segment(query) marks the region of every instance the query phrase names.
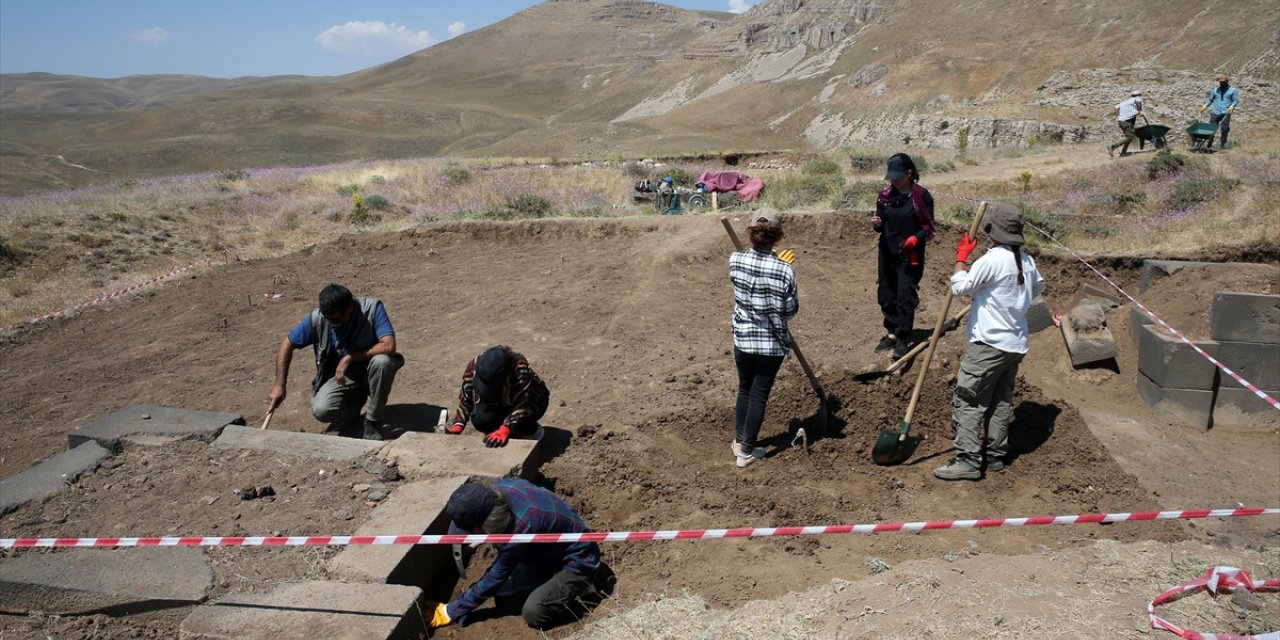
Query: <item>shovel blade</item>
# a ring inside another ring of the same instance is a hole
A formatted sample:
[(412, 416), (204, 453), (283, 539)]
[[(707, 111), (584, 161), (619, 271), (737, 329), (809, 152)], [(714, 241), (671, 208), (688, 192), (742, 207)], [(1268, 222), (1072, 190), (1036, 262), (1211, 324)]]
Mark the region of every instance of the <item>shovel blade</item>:
[(901, 440), (901, 433), (897, 430), (881, 430), (872, 452), (873, 462), (878, 465), (885, 466), (900, 464), (911, 457), (919, 444), (924, 438), (920, 436), (908, 436)]

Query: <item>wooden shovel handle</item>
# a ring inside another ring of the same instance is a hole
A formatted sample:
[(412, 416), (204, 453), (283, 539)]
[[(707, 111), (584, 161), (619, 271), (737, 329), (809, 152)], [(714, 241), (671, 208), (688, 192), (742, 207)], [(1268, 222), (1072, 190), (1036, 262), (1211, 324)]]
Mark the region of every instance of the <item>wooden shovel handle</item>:
[[(943, 308), (936, 324), (917, 378), (904, 421), (904, 427), (909, 426), (919, 399), (925, 378), (940, 335), (945, 324), (953, 296), (952, 288), (948, 282), (946, 289)], [(975, 236), (988, 206), (988, 202), (980, 202), (969, 231), (970, 239)], [(900, 440), (905, 440), (907, 436), (906, 427), (900, 435)]]
[(263, 424), (261, 425), (261, 429), (263, 430), (267, 429), (273, 417), (274, 411), (271, 411), (266, 414)]
[[(816, 394), (825, 402), (825, 393), (812, 368), (800, 349), (796, 336), (792, 330), (790, 347)], [(745, 247), (727, 217), (721, 217), (720, 220), (736, 249), (740, 250)]]

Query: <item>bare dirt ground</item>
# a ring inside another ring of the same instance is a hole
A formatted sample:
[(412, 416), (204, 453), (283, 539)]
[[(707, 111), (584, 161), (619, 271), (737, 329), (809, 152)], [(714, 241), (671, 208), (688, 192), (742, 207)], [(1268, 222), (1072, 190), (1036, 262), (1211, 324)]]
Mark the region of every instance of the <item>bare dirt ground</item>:
[[(505, 342), (526, 354), (553, 392), (545, 423), (575, 432), (567, 451), (543, 468), (546, 480), (600, 530), (763, 526), (1086, 513), (1280, 504), (1280, 431), (1201, 431), (1163, 423), (1152, 416), (1133, 391), (1136, 361), (1121, 311), (1108, 316), (1122, 349), (1117, 370), (1072, 371), (1055, 329), (1036, 335), (1017, 388), (1013, 466), (978, 483), (941, 483), (929, 471), (947, 460), (950, 388), (964, 339), (954, 332), (941, 345), (912, 425), (930, 437), (910, 463), (887, 469), (871, 465), (868, 452), (877, 432), (901, 421), (916, 371), (864, 385), (853, 374), (889, 364), (871, 350), (882, 329), (874, 297), (874, 238), (862, 217), (818, 213), (794, 218), (783, 245), (797, 250), (802, 309), (794, 327), (836, 406), (831, 438), (816, 441), (808, 454), (788, 445), (793, 427), (812, 427), (817, 402), (796, 364), (784, 365), (763, 431), (770, 459), (739, 472), (729, 451), (735, 378), (731, 353), (728, 239), (713, 216), (430, 225), (399, 234), (350, 237), (293, 256), (225, 266), (25, 332), (0, 344), (0, 373), (10, 407), (0, 431), (0, 477), (7, 477), (64, 448), (66, 431), (132, 403), (242, 412), (251, 423), (261, 420), (278, 340), (314, 306), (315, 293), (331, 280), (385, 301), (407, 361), (391, 397), (401, 427), (435, 423), (424, 405), (452, 405), (463, 364), (485, 347)], [(1009, 609), (1007, 629), (1035, 633), (1021, 617), (1038, 616), (1045, 628), (1117, 628), (1087, 615), (1089, 599), (1119, 598), (1122, 562), (1100, 563), (1097, 549), (1120, 559), (1180, 548), (1186, 566), (1141, 582), (1135, 601), (1204, 572), (1202, 564), (1260, 563), (1259, 577), (1275, 577), (1280, 528), (1274, 517), (1223, 522), (1145, 523), (864, 536), (606, 545), (605, 555), (620, 577), (618, 593), (601, 613), (622, 613), (666, 595), (691, 596), (713, 608), (689, 612), (690, 630), (702, 615), (780, 607), (847, 580), (849, 595), (919, 588), (948, 599), (969, 593), (972, 605), (1010, 597), (1008, 578), (1026, 567), (1062, 605)], [(924, 335), (938, 315), (957, 231), (947, 229), (930, 250), (917, 327)], [(346, 524), (323, 519), (344, 508), (359, 509), (359, 498), (339, 490), (314, 521), (254, 519), (240, 526), (259, 534), (340, 533)], [(139, 515), (110, 512), (93, 526), (67, 530), (64, 523), (0, 521), (2, 535), (107, 535), (138, 527)], [(308, 412), (309, 353), (297, 356), (287, 399), (272, 429), (320, 431)], [(1039, 257), (1054, 311), (1065, 311), (1083, 282), (1100, 283), (1075, 262)], [(538, 637), (511, 617), (496, 617), (439, 634), (449, 638)], [(981, 579), (957, 578), (965, 588), (908, 587), (909, 580), (964, 568)], [(179, 518), (158, 533), (208, 535), (220, 519)], [(211, 475), (219, 486), (235, 488), (242, 478), (195, 456), (188, 472)], [(1136, 291), (1138, 261), (1102, 261), (1107, 273)], [(1103, 576), (1083, 593), (1051, 561)], [(1125, 600), (1130, 632), (1146, 626), (1141, 607)], [(893, 567), (882, 582), (867, 577), (872, 557)], [(856, 634), (855, 627), (806, 628), (826, 638)], [(802, 605), (817, 610), (841, 599), (819, 593)], [(154, 486), (155, 502), (136, 502), (137, 509), (157, 509), (167, 496)], [(959, 601), (924, 610), (936, 617), (957, 611)], [(285, 293), (283, 300), (264, 302), (267, 292)], [(981, 571), (999, 565), (1004, 577)]]

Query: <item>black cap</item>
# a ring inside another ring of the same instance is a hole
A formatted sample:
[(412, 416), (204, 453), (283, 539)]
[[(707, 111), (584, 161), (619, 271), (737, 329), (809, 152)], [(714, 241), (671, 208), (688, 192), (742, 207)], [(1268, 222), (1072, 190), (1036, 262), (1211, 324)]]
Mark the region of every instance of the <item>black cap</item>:
[(915, 165), (909, 156), (904, 153), (896, 153), (888, 159), (886, 175), (884, 179), (889, 181), (896, 180), (908, 175), (908, 171), (915, 171)]
[(453, 492), (446, 504), (445, 513), (453, 520), (453, 525), (462, 530), (468, 532), (477, 530), (488, 517), (494, 505), (494, 497), (492, 491), (477, 483), (467, 482)]
[(476, 358), (475, 376), (473, 380), (475, 391), (481, 400), (494, 401), (501, 397), (504, 385), (509, 374), (510, 365), (507, 350), (501, 346), (496, 346), (488, 349)]

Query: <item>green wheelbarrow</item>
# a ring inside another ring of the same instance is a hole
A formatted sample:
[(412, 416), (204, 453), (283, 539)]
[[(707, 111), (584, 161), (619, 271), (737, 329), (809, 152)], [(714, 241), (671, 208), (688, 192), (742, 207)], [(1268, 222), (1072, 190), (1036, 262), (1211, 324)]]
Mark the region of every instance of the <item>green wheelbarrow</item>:
[(1211, 150), (1213, 142), (1219, 128), (1219, 123), (1204, 122), (1197, 120), (1185, 128), (1188, 135), (1188, 146), (1191, 151), (1196, 152), (1207, 152)]
[(1171, 129), (1170, 127), (1161, 125), (1153, 125), (1148, 120), (1145, 125), (1134, 129), (1135, 134), (1139, 140), (1140, 150), (1144, 148), (1147, 142), (1152, 143), (1154, 148), (1158, 150), (1165, 148), (1167, 144), (1165, 136)]

